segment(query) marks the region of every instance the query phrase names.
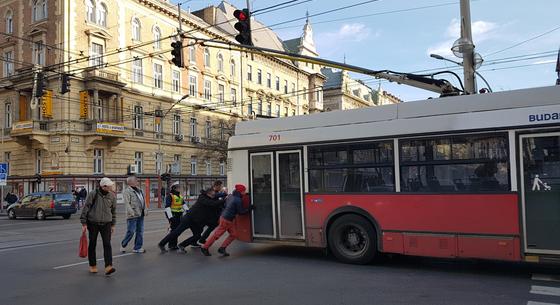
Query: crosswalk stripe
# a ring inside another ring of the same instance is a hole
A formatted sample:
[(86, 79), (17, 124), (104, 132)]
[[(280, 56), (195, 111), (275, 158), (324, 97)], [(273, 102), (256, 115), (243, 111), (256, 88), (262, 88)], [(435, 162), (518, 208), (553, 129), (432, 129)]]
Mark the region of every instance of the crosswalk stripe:
[(531, 287), (530, 293), (537, 294), (545, 295), (560, 296), (560, 288), (543, 286), (533, 285)]
[(532, 280), (547, 281), (560, 282), (560, 276), (555, 276), (543, 274), (533, 274), (532, 276)]
[(556, 303), (549, 303), (541, 302), (529, 301), (528, 300), (527, 305), (560, 305)]

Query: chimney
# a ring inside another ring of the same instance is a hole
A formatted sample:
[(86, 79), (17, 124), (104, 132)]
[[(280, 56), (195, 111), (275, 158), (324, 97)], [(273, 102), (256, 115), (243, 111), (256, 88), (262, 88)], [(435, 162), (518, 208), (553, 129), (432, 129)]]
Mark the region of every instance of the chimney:
[(200, 10), (192, 12), (192, 14), (200, 18), (210, 25), (214, 25), (215, 24), (216, 16), (216, 7), (214, 6), (210, 6)]

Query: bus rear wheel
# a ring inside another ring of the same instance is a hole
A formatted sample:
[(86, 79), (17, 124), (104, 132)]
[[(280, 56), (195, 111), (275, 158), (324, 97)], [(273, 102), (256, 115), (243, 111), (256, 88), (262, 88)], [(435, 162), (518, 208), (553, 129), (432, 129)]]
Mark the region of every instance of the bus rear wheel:
[(337, 259), (345, 263), (358, 264), (366, 264), (371, 262), (376, 256), (377, 252), (376, 237), (375, 230), (369, 221), (361, 216), (353, 214), (348, 214), (340, 217), (333, 222), (328, 231), (328, 241), (329, 249)]

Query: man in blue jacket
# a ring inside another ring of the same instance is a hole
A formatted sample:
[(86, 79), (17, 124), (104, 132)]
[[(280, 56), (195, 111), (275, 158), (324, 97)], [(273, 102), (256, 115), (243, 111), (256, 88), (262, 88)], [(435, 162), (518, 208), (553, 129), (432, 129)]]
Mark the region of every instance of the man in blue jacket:
[(201, 248), (201, 251), (206, 257), (211, 255), (208, 249), (211, 247), (214, 242), (218, 239), (227, 231), (229, 234), (228, 238), (224, 241), (218, 251), (218, 252), (224, 256), (229, 256), (229, 253), (226, 252), (226, 248), (237, 238), (237, 234), (234, 220), (237, 214), (245, 214), (249, 212), (249, 209), (244, 209), (242, 202), (242, 198), (246, 191), (246, 187), (242, 184), (237, 184), (234, 191), (226, 199), (224, 210), (222, 211), (218, 227), (213, 234)]

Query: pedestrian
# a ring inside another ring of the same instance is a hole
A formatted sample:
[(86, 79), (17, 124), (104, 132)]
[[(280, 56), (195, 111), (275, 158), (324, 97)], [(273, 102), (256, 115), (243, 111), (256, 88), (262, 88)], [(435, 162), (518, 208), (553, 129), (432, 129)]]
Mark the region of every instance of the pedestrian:
[(85, 187), (86, 186), (82, 187), (78, 194), (79, 198), (79, 206), (80, 208), (83, 207), (84, 203), (85, 199), (86, 200), (88, 192), (87, 191)]
[(104, 176), (99, 183), (99, 188), (91, 192), (86, 199), (80, 218), (83, 232), (88, 231), (89, 235), (88, 256), (90, 271), (92, 273), (97, 273), (96, 261), (96, 247), (98, 234), (100, 234), (102, 239), (105, 265), (105, 274), (110, 275), (116, 271), (112, 263), (112, 259), (111, 236), (114, 232), (116, 221), (116, 197), (115, 193), (111, 191), (114, 186), (114, 182), (110, 179)]
[(142, 191), (138, 186), (139, 182), (135, 175), (127, 176), (127, 186), (123, 192), (123, 202), (126, 209), (127, 219), (127, 231), (125, 236), (121, 243), (120, 252), (125, 253), (126, 251), (126, 247), (134, 235), (135, 237), (133, 251), (135, 253), (146, 253), (143, 247), (144, 218), (147, 214), (147, 210), (145, 201), (145, 197)]
[(195, 203), (187, 213), (181, 217), (181, 220), (179, 225), (158, 243), (158, 246), (162, 253), (167, 251), (165, 248), (166, 244), (171, 244), (174, 240), (176, 244), (178, 236), (188, 229), (191, 229), (193, 235), (178, 245), (178, 252), (186, 253), (186, 247), (193, 244), (197, 245), (196, 242), (200, 237), (204, 226), (209, 221), (208, 218), (212, 218), (215, 213), (214, 210), (223, 208), (223, 202), (215, 198), (215, 194), (212, 188), (207, 189), (209, 190), (202, 191)]
[(18, 200), (18, 196), (15, 194), (10, 190), (11, 191), (8, 191), (4, 199), (8, 204), (9, 205), (10, 205), (17, 202)]
[(221, 214), (218, 227), (207, 241), (201, 248), (201, 252), (206, 256), (211, 256), (209, 249), (216, 240), (219, 239), (226, 231), (230, 234), (217, 251), (224, 256), (230, 256), (226, 249), (237, 237), (237, 234), (234, 221), (237, 214), (245, 214), (249, 212), (250, 208), (243, 208), (242, 198), (246, 192), (246, 187), (242, 184), (236, 184), (233, 193), (226, 198), (225, 206)]
[[(208, 221), (207, 226), (203, 233), (198, 241), (200, 244), (204, 244), (214, 229), (218, 226), (219, 222), (219, 218), (221, 214), (221, 209), (214, 209), (215, 213), (212, 219), (215, 221)], [(212, 188), (215, 193), (215, 197), (220, 200), (224, 200), (227, 195), (227, 192), (224, 192), (223, 182), (221, 180), (217, 180), (213, 183)]]
[[(184, 210), (183, 206), (184, 202), (184, 199), (181, 195), (181, 188), (179, 182), (175, 182), (171, 187), (171, 189), (166, 199), (165, 203), (166, 215), (169, 221), (170, 231), (172, 231), (178, 227), (180, 223)], [(169, 241), (169, 248), (172, 250), (177, 250), (177, 239)]]

